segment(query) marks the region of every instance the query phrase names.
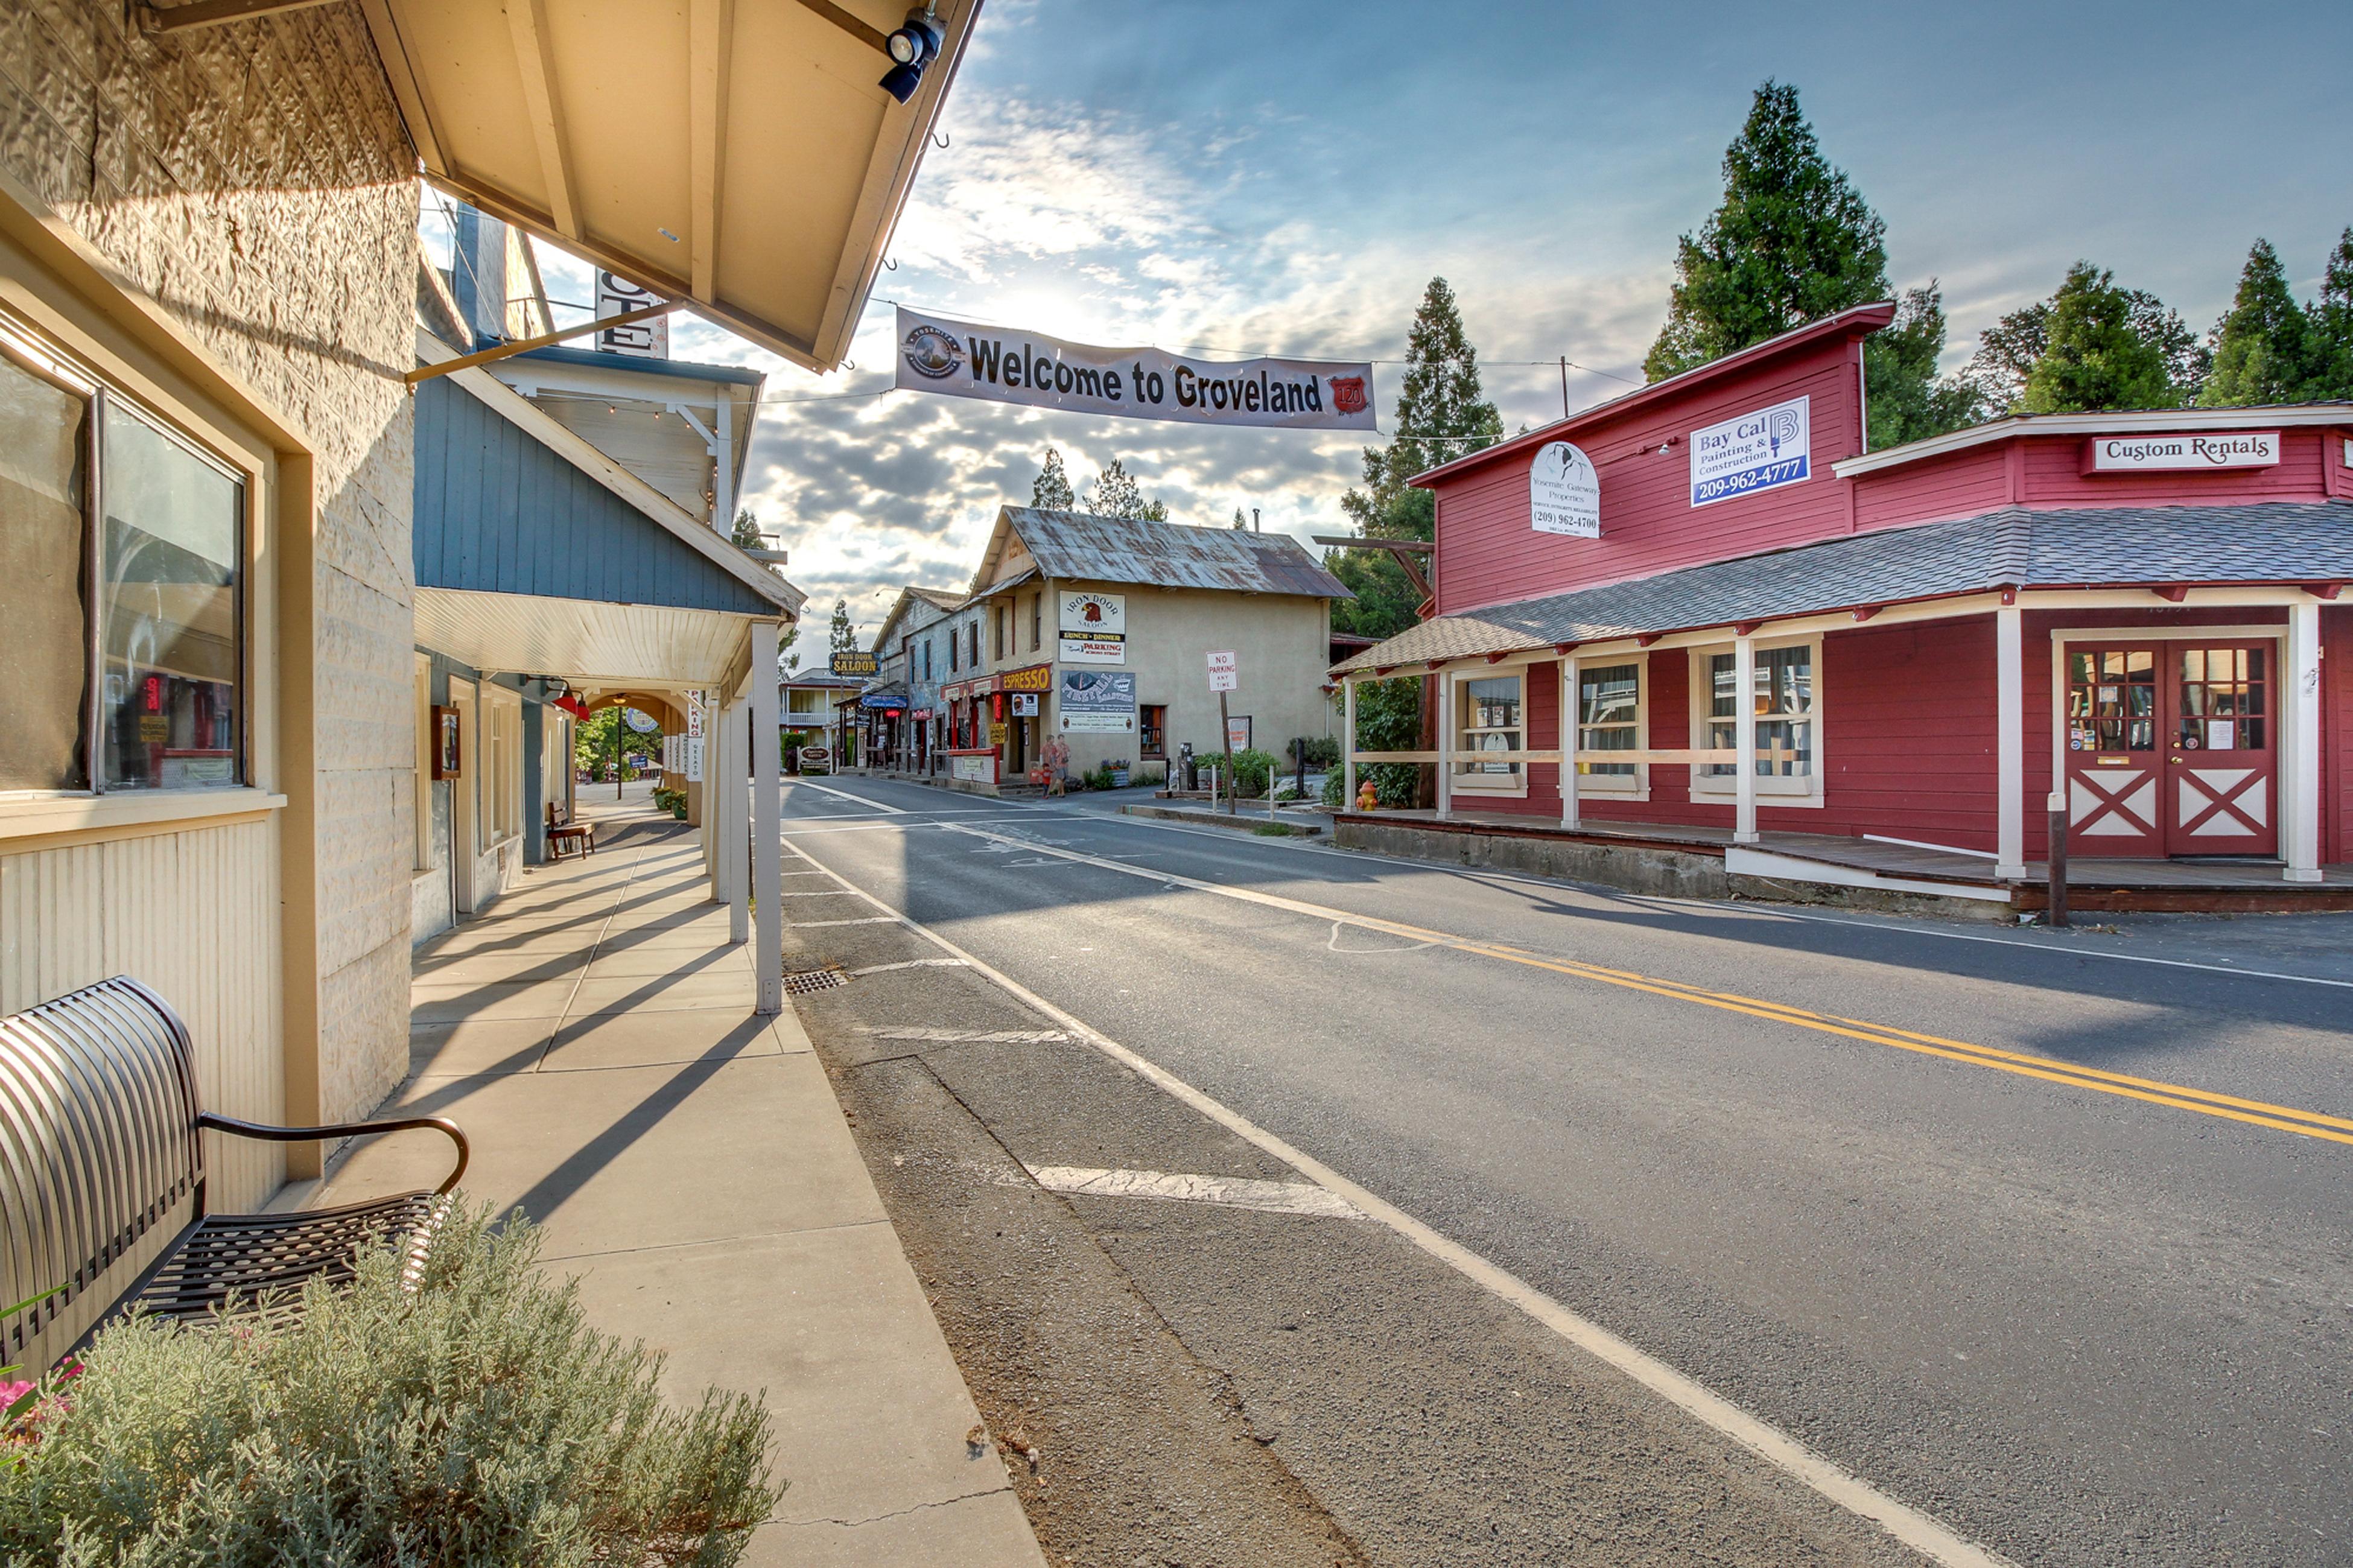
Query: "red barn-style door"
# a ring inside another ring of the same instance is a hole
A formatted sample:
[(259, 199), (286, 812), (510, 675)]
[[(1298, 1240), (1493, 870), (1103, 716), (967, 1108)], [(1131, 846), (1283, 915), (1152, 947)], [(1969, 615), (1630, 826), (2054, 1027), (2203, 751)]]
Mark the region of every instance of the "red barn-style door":
[(2086, 857), (2239, 855), (2271, 856), (2277, 854), (2277, 739), (2273, 685), (2275, 648), (2269, 641), (2119, 642), (2070, 643), (2066, 648), (2066, 782), (2072, 844)]

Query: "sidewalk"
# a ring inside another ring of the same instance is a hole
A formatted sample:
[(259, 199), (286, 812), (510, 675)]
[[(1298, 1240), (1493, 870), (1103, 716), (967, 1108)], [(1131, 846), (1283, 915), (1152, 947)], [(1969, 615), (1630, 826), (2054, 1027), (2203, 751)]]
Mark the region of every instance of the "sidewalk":
[[(491, 910), (418, 952), (413, 993), (411, 1077), (383, 1110), (449, 1115), (474, 1144), (465, 1194), (522, 1209), (544, 1227), (548, 1265), (582, 1279), (583, 1298), (598, 1327), (669, 1352), (666, 1384), (676, 1398), (712, 1384), (765, 1392), (776, 1423), (776, 1471), (792, 1484), (745, 1561), (756, 1564), (891, 1564), (952, 1561), (967, 1568), (1043, 1564), (1000, 1458), (964, 1441), (979, 1416), (859, 1155), (828, 1079), (794, 1014), (754, 1016), (748, 948), (728, 945), (725, 907), (711, 903), (694, 831), (610, 795), (582, 804), (599, 826), (598, 853), (535, 869)], [(357, 1147), (317, 1201), (342, 1202), (438, 1181), (446, 1148), (398, 1135)]]

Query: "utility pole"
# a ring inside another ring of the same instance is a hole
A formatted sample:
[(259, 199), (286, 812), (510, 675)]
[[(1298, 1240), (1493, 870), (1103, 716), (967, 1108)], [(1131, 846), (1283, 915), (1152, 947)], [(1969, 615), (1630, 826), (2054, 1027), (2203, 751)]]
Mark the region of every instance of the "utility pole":
[(1563, 405), (1563, 416), (1564, 420), (1569, 417), (1569, 406), (1567, 376), (1567, 362), (1564, 354), (1560, 359), (1560, 372)]
[(622, 737), (625, 727), (624, 709), (617, 707), (613, 710), (614, 761), (617, 803), (622, 799)]
[(1237, 808), (1236, 783), (1233, 772), (1233, 757), (1227, 691), (1219, 690), (1219, 695), (1223, 760), (1221, 768), (1222, 779), (1225, 788), (1227, 815), (1233, 815)]

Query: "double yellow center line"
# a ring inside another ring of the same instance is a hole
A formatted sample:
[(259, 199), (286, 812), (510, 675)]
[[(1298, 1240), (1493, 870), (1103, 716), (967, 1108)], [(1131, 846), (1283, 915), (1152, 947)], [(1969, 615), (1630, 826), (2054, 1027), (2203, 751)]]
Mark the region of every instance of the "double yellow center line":
[(1243, 888), (1210, 882), (960, 824), (940, 824), (946, 830), (1012, 845), (1051, 857), (1469, 953), (1868, 1043), (2353, 1146), (2353, 1120), (2291, 1108), (1884, 1026), (1576, 960), (1560, 959)]

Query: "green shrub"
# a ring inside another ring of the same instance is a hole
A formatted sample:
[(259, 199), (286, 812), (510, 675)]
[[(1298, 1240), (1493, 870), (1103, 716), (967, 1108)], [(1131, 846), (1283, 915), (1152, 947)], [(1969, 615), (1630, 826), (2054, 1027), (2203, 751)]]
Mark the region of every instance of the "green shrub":
[(1239, 796), (1244, 798), (1263, 796), (1275, 770), (1276, 761), (1272, 754), (1261, 750), (1252, 748), (1232, 752), (1232, 772)]
[(1333, 767), (1323, 775), (1321, 800), (1324, 806), (1336, 808), (1344, 805), (1345, 773), (1338, 767)]
[(1290, 748), (1295, 761), (1303, 759), (1306, 766), (1312, 770), (1336, 767), (1341, 761), (1340, 743), (1336, 737), (1294, 739)]
[(651, 800), (657, 809), (668, 812), (677, 817), (683, 818), (687, 805), (687, 795), (683, 790), (657, 785), (651, 794)]
[(349, 1291), (307, 1287), (299, 1319), (244, 1306), (215, 1324), (192, 1327), (141, 1317), (100, 1334), (69, 1383), (51, 1383), (0, 1454), (0, 1557), (11, 1564), (323, 1568), (325, 1564), (713, 1567), (736, 1561), (781, 1494), (765, 1464), (771, 1418), (757, 1398), (708, 1392), (692, 1409), (666, 1408), (655, 1390), (661, 1357), (593, 1331), (571, 1285), (536, 1273), (537, 1232), (520, 1221), (494, 1233), (486, 1210), (453, 1214), (429, 1255), (417, 1290), (403, 1289), (399, 1259), (387, 1248), (371, 1252)]

